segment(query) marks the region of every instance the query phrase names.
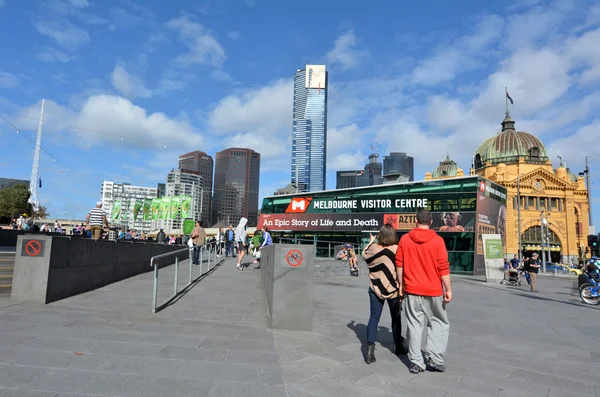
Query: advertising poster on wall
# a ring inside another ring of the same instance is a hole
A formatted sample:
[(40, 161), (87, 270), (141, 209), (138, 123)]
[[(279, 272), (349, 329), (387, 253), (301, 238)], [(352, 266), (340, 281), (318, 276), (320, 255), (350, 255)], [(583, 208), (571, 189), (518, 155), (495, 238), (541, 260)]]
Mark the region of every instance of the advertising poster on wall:
[[(414, 228), (416, 221), (415, 214), (354, 213), (323, 213), (313, 214), (261, 214), (259, 221), (259, 227), (267, 226), (274, 231), (364, 231), (369, 230), (376, 231), (387, 223), (392, 224), (397, 231), (408, 231)], [(473, 232), (476, 218), (474, 212), (433, 212), (433, 222), (432, 229), (441, 232)]]
[(505, 253), (502, 238), (500, 234), (483, 234), (481, 236), (483, 243), (483, 248), (485, 269), (486, 282), (500, 282), (504, 277), (504, 257)]
[(499, 235), (502, 242), (503, 250), (504, 254), (506, 250), (506, 194), (499, 186), (488, 181), (481, 180), (479, 187), (477, 209), (476, 247), (474, 269), (474, 275), (485, 275), (485, 265), (483, 235), (491, 234), (494, 235)]

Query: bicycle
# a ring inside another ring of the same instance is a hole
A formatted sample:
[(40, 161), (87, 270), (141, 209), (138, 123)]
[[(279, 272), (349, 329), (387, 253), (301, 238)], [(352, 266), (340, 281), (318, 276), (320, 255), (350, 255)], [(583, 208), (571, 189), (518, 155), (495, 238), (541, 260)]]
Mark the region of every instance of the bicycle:
[(596, 305), (600, 304), (600, 282), (593, 278), (589, 278), (589, 282), (582, 284), (579, 290), (579, 294), (581, 299), (584, 303), (592, 305)]

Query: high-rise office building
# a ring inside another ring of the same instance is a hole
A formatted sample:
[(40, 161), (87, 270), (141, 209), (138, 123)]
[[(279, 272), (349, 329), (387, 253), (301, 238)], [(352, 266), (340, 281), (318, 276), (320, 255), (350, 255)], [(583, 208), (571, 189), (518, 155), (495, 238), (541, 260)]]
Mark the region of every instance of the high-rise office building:
[[(109, 181), (104, 181), (101, 187), (101, 200), (109, 223), (113, 226), (121, 227), (124, 231), (128, 229), (133, 229), (140, 232), (148, 232), (152, 231), (152, 221), (149, 220), (145, 221), (140, 213), (134, 220), (134, 207), (137, 200), (152, 199), (157, 197), (157, 188), (151, 187), (134, 186), (129, 183), (117, 183)], [(116, 202), (120, 211), (114, 212), (118, 219), (113, 219), (113, 209)]]
[(242, 216), (248, 218), (248, 226), (256, 226), (258, 219), (258, 207), (260, 172), (260, 154), (251, 149), (237, 148), (229, 148), (216, 153), (214, 193), (212, 204), (212, 218), (216, 222), (230, 223), (236, 225)]
[(318, 191), (325, 190), (326, 186), (327, 103), (328, 99), (328, 75), (325, 65), (306, 65), (306, 69), (299, 69), (294, 76), (292, 143), (291, 184), (297, 185), (300, 191)]
[(191, 171), (201, 176), (204, 182), (203, 191), (202, 208), (202, 212), (200, 215), (200, 221), (205, 223), (207, 228), (212, 224), (211, 215), (211, 206), (213, 186), (213, 169), (214, 163), (212, 157), (206, 153), (201, 151), (194, 151), (189, 153), (184, 154), (179, 157), (179, 163), (178, 168), (183, 171)]
[[(186, 195), (191, 197), (190, 217), (195, 220), (201, 219), (201, 215), (203, 212), (204, 205), (203, 201), (204, 197), (204, 179), (198, 172), (179, 170), (172, 170), (168, 175), (166, 179), (165, 190), (165, 197), (170, 197)], [(164, 221), (158, 221), (166, 224), (161, 225), (170, 233), (183, 234), (183, 220), (180, 215), (175, 218)]]
[(391, 152), (389, 156), (384, 156), (383, 165), (383, 175), (399, 174), (407, 176), (409, 179), (409, 181), (414, 181), (414, 158), (410, 156), (403, 152)]
[(374, 153), (369, 156), (369, 160), (363, 170), (337, 171), (336, 176), (336, 189), (378, 185), (383, 184), (384, 181), (382, 175), (382, 164), (378, 161), (379, 157), (377, 153)]

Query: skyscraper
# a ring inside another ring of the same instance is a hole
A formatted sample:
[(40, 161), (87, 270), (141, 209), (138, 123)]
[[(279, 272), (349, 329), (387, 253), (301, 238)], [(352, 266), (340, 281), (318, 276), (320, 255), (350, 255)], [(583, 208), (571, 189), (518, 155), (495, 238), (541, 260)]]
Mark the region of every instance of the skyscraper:
[(298, 70), (294, 77), (294, 87), (292, 143), (291, 183), (298, 186), (299, 191), (320, 191), (326, 189), (326, 175), (327, 111), (328, 75), (325, 65), (306, 65), (305, 69)]
[(389, 156), (384, 156), (383, 165), (383, 175), (398, 174), (406, 175), (409, 179), (409, 181), (414, 181), (414, 158), (410, 156), (403, 152), (391, 152)]
[(242, 216), (248, 218), (248, 226), (256, 226), (258, 219), (258, 207), (260, 172), (260, 154), (251, 149), (237, 148), (229, 148), (216, 153), (214, 194), (212, 208), (212, 217), (215, 222), (233, 223), (234, 227)]
[(202, 209), (200, 216), (200, 220), (205, 223), (207, 227), (212, 225), (211, 216), (211, 206), (213, 186), (213, 158), (206, 153), (201, 151), (195, 151), (184, 154), (179, 157), (179, 170), (196, 173), (202, 177), (204, 182), (203, 188)]

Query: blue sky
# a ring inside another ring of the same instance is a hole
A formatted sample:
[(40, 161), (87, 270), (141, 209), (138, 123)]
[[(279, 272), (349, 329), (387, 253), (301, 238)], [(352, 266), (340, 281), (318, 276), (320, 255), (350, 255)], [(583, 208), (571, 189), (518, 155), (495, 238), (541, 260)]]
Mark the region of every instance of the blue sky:
[[(199, 149), (211, 154), (230, 146), (250, 147), (262, 153), (261, 197), (289, 183), (292, 89), (293, 72), (309, 63), (326, 63), (329, 73), (328, 189), (335, 187), (335, 170), (361, 168), (379, 131), (382, 154), (404, 150), (415, 157), (415, 179), (420, 179), (449, 153), (463, 168), (468, 169), (473, 152), (483, 140), (497, 132), (504, 115), (504, 86), (516, 102), (510, 109), (518, 129), (534, 133), (544, 141), (556, 165), (560, 155), (576, 173), (583, 169), (584, 156), (600, 153), (598, 108), (600, 104), (600, 5), (584, 0), (462, 1), (376, 2), (367, 7), (363, 1), (305, 1), (300, 4), (279, 0), (149, 1), (117, 0), (0, 0), (0, 34), (3, 52), (0, 64), (0, 113), (34, 140), (41, 98), (47, 98), (42, 147), (70, 169), (42, 153), (40, 167), (43, 183), (39, 198), (55, 217), (81, 218), (99, 197), (103, 178), (150, 186), (162, 181), (183, 152)], [(0, 174), (5, 177), (30, 178), (33, 144), (2, 121), (0, 125)], [(600, 158), (591, 163), (594, 186), (600, 186)], [(595, 212), (600, 218), (600, 201), (595, 199)]]

